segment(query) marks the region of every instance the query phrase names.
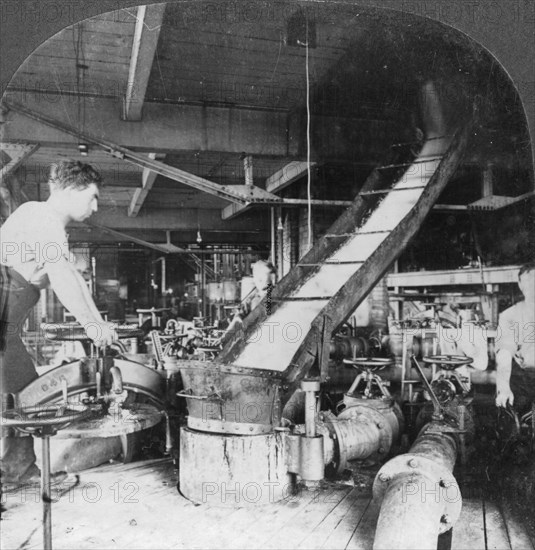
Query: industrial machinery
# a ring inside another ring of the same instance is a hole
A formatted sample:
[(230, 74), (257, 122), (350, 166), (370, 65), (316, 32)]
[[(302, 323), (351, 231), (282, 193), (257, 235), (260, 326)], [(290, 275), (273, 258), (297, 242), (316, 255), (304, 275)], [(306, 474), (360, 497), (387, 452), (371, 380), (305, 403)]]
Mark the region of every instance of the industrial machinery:
[(381, 504), (373, 548), (393, 550), (436, 547), (438, 536), (448, 531), (459, 518), (462, 501), (460, 489), (452, 473), (458, 453), (464, 461), (466, 437), (474, 432), (468, 421), (470, 402), (466, 400), (466, 392), (457, 393), (451, 379), (458, 379), (450, 373), (472, 361), (467, 357), (439, 356), (428, 357), (426, 362), (442, 366), (442, 370), (430, 384), (414, 355), (412, 359), (419, 373), (433, 404), (431, 418), (425, 423), (408, 453), (396, 456), (382, 467), (375, 478), (373, 489), (375, 501)]
[[(438, 196), (460, 158), (466, 142), (468, 128), (452, 137), (447, 133), (433, 85), (428, 83), (424, 88), (426, 110), (423, 115), (427, 137), (419, 156), (408, 164), (395, 167), (389, 172), (374, 170), (351, 206), (275, 288), (267, 305), (265, 298), (246, 318), (242, 332), (226, 343), (214, 362), (185, 361), (179, 365), (188, 409), (187, 426), (180, 430), (180, 491), (188, 498), (199, 503), (240, 504), (272, 502), (285, 497), (299, 483), (315, 486), (324, 477), (326, 466), (343, 467), (345, 460), (366, 457), (380, 451), (385, 457), (401, 430), (399, 415), (383, 383), (374, 371), (388, 366), (362, 357), (353, 364), (361, 370), (337, 414), (319, 414), (316, 395), (327, 376), (331, 336), (346, 320), (382, 276), (416, 230)], [(283, 413), (284, 407), (299, 386), (304, 393), (305, 424), (287, 427)], [(435, 424), (441, 428), (445, 420), (436, 420)], [(365, 383), (365, 390), (359, 392), (361, 382)]]
[[(57, 437), (75, 440), (110, 438), (119, 438), (125, 460), (131, 459), (133, 439), (131, 435), (159, 423), (165, 415), (165, 372), (113, 355), (111, 348), (104, 353), (91, 346), (91, 355), (57, 367), (42, 375), (19, 392), (9, 396), (4, 401), (12, 412), (25, 410), (29, 407), (47, 407), (63, 402), (73, 406), (88, 406), (91, 415), (61, 431)], [(90, 342), (82, 327), (76, 323), (48, 324), (42, 326), (43, 334), (46, 339)], [(94, 456), (85, 452), (80, 460), (74, 451), (71, 456), (76, 463), (70, 467), (86, 468), (113, 457), (98, 455), (110, 453), (110, 448), (94, 446)], [(119, 338), (131, 338), (140, 334), (138, 327), (126, 325), (116, 328)], [(10, 415), (10, 411), (4, 411), (4, 415)]]
[[(392, 360), (377, 355), (382, 345), (381, 334), (362, 342), (353, 335), (346, 364), (359, 371), (335, 410), (321, 410), (318, 394), (329, 377), (329, 355), (340, 354), (340, 342), (332, 344), (331, 338), (369, 293), (416, 232), (457, 167), (471, 131), (469, 127), (453, 134), (447, 129), (435, 85), (427, 82), (423, 87), (423, 112), (426, 140), (418, 154), (405, 163), (375, 168), (352, 204), (316, 244), (245, 319), (243, 329), (229, 339), (215, 354), (173, 360), (173, 370), (181, 372), (182, 388), (176, 395), (187, 402), (187, 424), (180, 429), (179, 468), (179, 491), (195, 503), (240, 506), (276, 502), (295, 492), (298, 486), (317, 487), (327, 473), (343, 471), (350, 460), (374, 457), (386, 460), (404, 427), (401, 412), (385, 382), (385, 374), (395, 367)], [(458, 516), (460, 497), (450, 507), (445, 490), (457, 485), (451, 473), (462, 437), (467, 434), (462, 415), (467, 382), (438, 350), (432, 349), (433, 363), (443, 365), (430, 384), (416, 360), (420, 380), (425, 384), (434, 406), (430, 421), (422, 429), (408, 454), (395, 457), (380, 470), (373, 490), (382, 502), (376, 548), (417, 548), (409, 535), (401, 545), (396, 547), (387, 525), (392, 505), (399, 510), (398, 518), (411, 516), (412, 526), (421, 520), (429, 540), (452, 526)], [(55, 369), (18, 394), (15, 405), (50, 402), (62, 396), (59, 389), (66, 379), (69, 394), (80, 394), (90, 389), (94, 396), (88, 399), (106, 413), (127, 408), (130, 392), (142, 394), (158, 404), (163, 402), (166, 360), (159, 336), (154, 336), (154, 348), (159, 356), (158, 369), (107, 357), (94, 357)], [(408, 479), (439, 484), (438, 501), (429, 513), (416, 503), (406, 508), (397, 500)], [(304, 423), (293, 422), (286, 409), (290, 403), (303, 411)], [(458, 418), (443, 409), (458, 398)], [(403, 532), (404, 522), (396, 520), (397, 529)], [(299, 389), (304, 399), (293, 399)]]

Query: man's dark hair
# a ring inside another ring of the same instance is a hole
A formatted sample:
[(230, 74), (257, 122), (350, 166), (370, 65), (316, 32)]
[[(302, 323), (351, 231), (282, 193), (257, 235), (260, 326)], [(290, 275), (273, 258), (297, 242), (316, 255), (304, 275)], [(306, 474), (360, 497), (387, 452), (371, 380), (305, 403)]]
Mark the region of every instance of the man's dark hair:
[(524, 273), (528, 273), (534, 270), (535, 270), (535, 259), (524, 264), (519, 270), (518, 277), (520, 278)]
[(49, 183), (60, 189), (73, 188), (80, 190), (87, 188), (90, 184), (94, 183), (99, 189), (102, 184), (102, 177), (91, 165), (83, 163), (79, 161), (69, 160), (55, 162), (51, 165), (50, 172)]

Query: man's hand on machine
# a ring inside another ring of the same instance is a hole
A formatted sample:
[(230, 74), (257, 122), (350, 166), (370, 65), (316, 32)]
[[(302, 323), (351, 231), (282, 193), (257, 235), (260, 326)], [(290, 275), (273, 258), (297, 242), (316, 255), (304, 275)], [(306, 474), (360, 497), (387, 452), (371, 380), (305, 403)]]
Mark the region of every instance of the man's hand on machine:
[(98, 347), (103, 347), (111, 345), (111, 344), (119, 339), (116, 330), (117, 324), (105, 321), (94, 321), (96, 322), (91, 322), (84, 325), (84, 329), (87, 335), (94, 343)]
[(506, 408), (507, 404), (513, 405), (514, 399), (514, 395), (509, 386), (508, 385), (504, 387), (497, 388), (496, 402), (496, 406)]

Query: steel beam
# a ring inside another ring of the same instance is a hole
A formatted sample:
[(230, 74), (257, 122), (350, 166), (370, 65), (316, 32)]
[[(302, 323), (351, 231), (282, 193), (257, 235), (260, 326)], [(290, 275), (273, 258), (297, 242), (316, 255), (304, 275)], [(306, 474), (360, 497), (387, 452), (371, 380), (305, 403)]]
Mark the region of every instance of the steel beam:
[[(122, 105), (117, 99), (92, 97), (85, 102), (86, 116), (85, 132), (102, 137), (136, 151), (170, 153), (181, 151), (215, 151), (238, 154), (244, 151), (254, 156), (279, 158), (297, 155), (297, 139), (289, 140), (287, 129), (287, 113), (249, 109), (237, 109), (226, 107), (145, 102), (143, 109), (143, 124), (120, 120)], [(23, 104), (29, 109), (46, 113), (52, 119), (71, 125), (77, 118), (78, 96), (10, 91), (5, 94), (5, 102)], [(35, 142), (52, 146), (77, 144), (80, 138), (76, 136), (70, 137), (63, 132), (43, 124), (38, 124), (12, 112), (7, 115), (9, 123), (3, 126), (3, 140)]]
[[(313, 206), (334, 207), (348, 207), (352, 205), (354, 201), (312, 199), (309, 201), (306, 199), (300, 199), (286, 198), (273, 201), (268, 198), (261, 203), (257, 202), (256, 205), (261, 204), (271, 206), (277, 205), (287, 207), (305, 207), (309, 205)], [(225, 220), (231, 219), (248, 210), (255, 205), (255, 202), (243, 205), (231, 204), (222, 209), (222, 219)]]

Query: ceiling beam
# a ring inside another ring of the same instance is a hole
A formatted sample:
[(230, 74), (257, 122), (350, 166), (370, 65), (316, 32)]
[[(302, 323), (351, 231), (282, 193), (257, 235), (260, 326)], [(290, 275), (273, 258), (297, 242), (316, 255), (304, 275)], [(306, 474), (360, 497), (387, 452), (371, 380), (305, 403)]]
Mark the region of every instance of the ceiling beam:
[(126, 93), (124, 98), (123, 111), (124, 119), (130, 121), (141, 121), (144, 101), (162, 24), (166, 5), (162, 3), (137, 7), (136, 23), (132, 47)]
[[(203, 241), (204, 245), (234, 245), (269, 246), (270, 235), (268, 230), (259, 232), (229, 232), (207, 231), (202, 231)], [(69, 243), (75, 243), (86, 242), (94, 244), (128, 242), (130, 239), (114, 236), (89, 226), (81, 227), (69, 228)], [(141, 231), (133, 230), (129, 230), (124, 234), (133, 237), (158, 245), (165, 241), (165, 235), (164, 231), (155, 231), (147, 230)], [(173, 244), (182, 247), (187, 247), (196, 242), (197, 230), (192, 231), (172, 231), (173, 236), (172, 240)]]
[[(308, 162), (292, 161), (266, 179), (266, 190), (272, 193), (276, 193), (280, 191), (302, 177), (307, 171)], [(315, 161), (310, 163), (310, 168), (316, 165)]]
[[(0, 184), (4, 181), (7, 176), (11, 174), (28, 158), (39, 148), (39, 144), (33, 143), (11, 143), (2, 141), (0, 144), (0, 150), (2, 154), (2, 162), (0, 172)], [(5, 159), (6, 154), (10, 159)]]
[(170, 252), (169, 249), (162, 245), (151, 243), (143, 239), (140, 239), (122, 232), (117, 231), (107, 227), (91, 222), (84, 222), (84, 225), (98, 230), (102, 232), (110, 235), (121, 240), (133, 242), (147, 248), (153, 249), (166, 254)]
[(126, 233), (114, 230), (110, 228), (89, 222), (84, 222), (85, 225), (98, 231), (111, 236), (115, 239), (119, 239), (120, 241), (133, 242), (143, 247), (155, 250), (165, 254), (185, 254), (197, 256), (198, 255), (209, 255), (215, 253), (241, 253), (246, 251), (240, 248), (230, 249), (232, 248), (202, 248), (196, 247), (189, 249), (179, 247), (169, 242), (163, 243), (153, 243)]
[[(285, 157), (298, 155), (297, 140), (288, 138), (286, 113), (211, 106), (175, 105), (148, 102), (143, 106), (143, 123), (119, 120), (120, 107), (115, 99), (95, 97), (85, 101), (86, 119), (84, 130), (87, 134), (105, 138), (124, 147), (137, 151), (164, 153), (174, 153), (178, 151), (214, 151), (240, 154), (245, 151), (249, 154), (262, 156)], [(2, 125), (3, 139), (7, 141), (24, 141), (30, 143), (40, 143), (44, 146), (77, 146), (80, 140), (77, 136), (69, 136), (62, 131), (28, 118), (13, 110), (4, 115), (7, 123)], [(9, 92), (4, 96), (5, 106), (9, 103), (19, 103), (31, 110), (47, 113), (50, 118), (71, 126), (78, 120), (77, 116), (79, 99), (75, 96), (54, 96), (23, 91), (19, 92)]]
[[(175, 208), (166, 210), (160, 209), (145, 208), (134, 218), (128, 216), (125, 208), (109, 207), (102, 207), (90, 217), (90, 222), (121, 231), (137, 230), (142, 231), (160, 230), (165, 231), (189, 231), (200, 226), (201, 231), (238, 231), (268, 230), (270, 221), (268, 211), (264, 209), (257, 211), (252, 214), (245, 214), (238, 219), (225, 221), (221, 219), (220, 209), (209, 209)], [(79, 224), (73, 223), (72, 227), (79, 227)]]
[[(152, 188), (158, 174), (148, 168), (144, 168), (142, 175), (142, 185), (140, 188), (136, 188), (132, 197), (131, 202), (128, 208), (128, 216), (133, 217), (137, 216), (149, 192)], [(149, 153), (148, 157), (153, 160), (157, 158), (156, 153)]]
[(247, 204), (251, 202), (266, 202), (275, 203), (282, 202), (280, 198), (258, 187), (246, 185), (238, 185), (230, 186), (220, 185), (195, 175), (150, 158), (110, 141), (95, 136), (87, 132), (81, 132), (75, 127), (18, 103), (4, 101), (4, 105), (10, 110), (23, 115), (28, 118), (83, 141), (91, 146), (100, 148), (109, 154), (143, 168), (147, 168), (166, 177), (223, 199), (241, 204)]

